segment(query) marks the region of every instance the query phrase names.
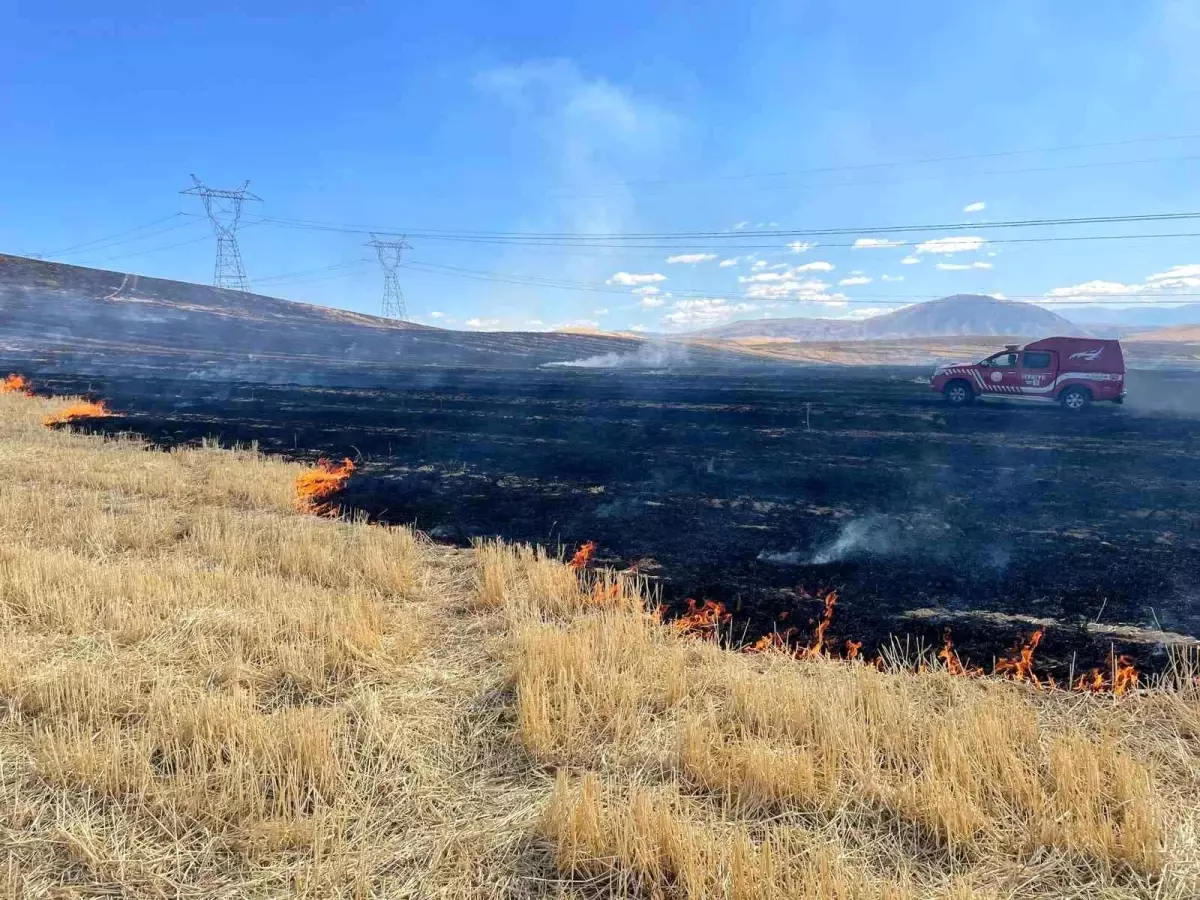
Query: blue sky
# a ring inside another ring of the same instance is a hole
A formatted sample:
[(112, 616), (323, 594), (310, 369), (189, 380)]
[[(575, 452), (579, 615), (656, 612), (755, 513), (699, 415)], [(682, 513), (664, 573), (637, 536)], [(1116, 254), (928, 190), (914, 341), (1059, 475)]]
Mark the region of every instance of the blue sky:
[[(610, 329), (682, 330), (737, 318), (870, 315), (902, 304), (958, 292), (989, 292), (1016, 298), (1156, 302), (1173, 293), (1200, 292), (1200, 237), (1004, 243), (1012, 238), (1200, 232), (1196, 221), (1012, 230), (988, 227), (990, 221), (1200, 211), (1200, 135), (1200, 101), (1200, 4), (1186, 0), (1000, 0), (996, 2), (532, 3), (205, 3), (186, 15), (163, 3), (0, 2), (0, 252), (47, 254), (63, 261), (202, 282), (211, 280), (214, 243), (194, 198), (178, 196), (193, 172), (213, 187), (233, 187), (247, 178), (264, 203), (248, 205), (241, 245), (251, 283), (264, 293), (369, 312), (378, 311), (382, 280), (364, 245), (366, 228), (414, 232), (402, 283), (410, 313), (427, 323), (480, 328), (594, 324)], [(615, 235), (711, 232), (692, 241), (607, 239), (589, 247), (446, 239), (435, 231)], [(969, 222), (978, 229), (807, 237), (803, 241), (762, 232)], [(905, 240), (905, 246), (853, 247), (859, 238)], [(282, 228), (278, 218), (322, 223), (322, 228)]]

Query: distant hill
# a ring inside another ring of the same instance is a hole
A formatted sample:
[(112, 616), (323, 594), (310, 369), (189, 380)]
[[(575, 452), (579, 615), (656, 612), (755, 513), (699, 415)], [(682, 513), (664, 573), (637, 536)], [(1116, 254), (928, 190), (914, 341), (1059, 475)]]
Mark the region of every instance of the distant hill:
[(690, 336), (725, 339), (737, 339), (751, 337), (785, 338), (801, 341), (820, 341), (845, 339), (853, 336), (860, 323), (847, 320), (816, 318), (781, 318), (779, 319), (742, 320), (689, 333)]
[[(213, 378), (325, 383), (333, 373), (340, 373), (340, 383), (378, 383), (377, 373), (408, 366), (522, 368), (603, 355), (633, 353), (645, 343), (641, 339), (593, 333), (461, 332), (433, 328), (335, 309), (193, 284), (11, 256), (0, 255), (0, 361), (33, 371), (70, 371), (78, 374), (135, 371)], [(745, 360), (734, 351), (698, 348), (691, 358), (698, 363)]]
[(866, 340), (966, 336), (1032, 336), (1090, 334), (1087, 330), (1053, 312), (1031, 304), (1005, 300), (983, 295), (955, 295), (919, 303), (873, 318), (857, 322), (842, 320), (802, 318), (736, 322), (702, 331), (698, 335), (728, 339), (755, 337), (792, 338), (799, 341)]
[(1183, 325), (1200, 325), (1200, 303), (1191, 303), (1175, 307), (1166, 307), (1155, 304), (1144, 303), (1127, 307), (1099, 307), (1081, 308), (1071, 311), (1072, 318), (1082, 325), (1090, 327), (1097, 325), (1116, 325), (1134, 329), (1131, 333), (1159, 328), (1166, 328)]

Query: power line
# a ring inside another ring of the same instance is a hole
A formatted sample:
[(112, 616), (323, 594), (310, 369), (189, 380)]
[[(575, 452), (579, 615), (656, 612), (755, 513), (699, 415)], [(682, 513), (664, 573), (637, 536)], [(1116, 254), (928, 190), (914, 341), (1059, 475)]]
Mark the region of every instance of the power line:
[(311, 269), (256, 278), (255, 283), (259, 285), (282, 281), (289, 281), (294, 278), (336, 270), (361, 268), (372, 261), (365, 258), (343, 263), (338, 263)]
[[(1200, 219), (1200, 211), (1079, 217), (1042, 218), (993, 222), (964, 222), (933, 224), (910, 224), (827, 228), (762, 230), (750, 232), (710, 232), (572, 233), (503, 232), (406, 229), (404, 234), (432, 240), (490, 243), (607, 247), (602, 241), (622, 242), (612, 246), (625, 247), (625, 241), (650, 240), (666, 241), (733, 240), (861, 235), (898, 234), (940, 231), (954, 231), (1181, 221)], [(371, 229), (305, 220), (263, 217), (255, 223), (291, 228), (357, 234), (373, 234)], [(664, 245), (661, 249), (677, 249)]]
[[(481, 281), (593, 293), (614, 294), (632, 298), (636, 296), (627, 288), (601, 284), (528, 276), (414, 261), (410, 261), (402, 266), (427, 273)], [(1138, 298), (1150, 298), (1159, 302), (1174, 302), (1173, 298), (1200, 297), (1200, 292), (1174, 292), (1168, 293), (1145, 291), (1110, 297), (1090, 299), (1086, 297), (1047, 297), (1043, 295), (1008, 295), (1007, 299), (1041, 304), (1077, 305), (1138, 305)], [(864, 304), (909, 303), (938, 298), (938, 294), (915, 295), (871, 295), (852, 298), (838, 297), (836, 303)], [(730, 292), (715, 291), (673, 290), (649, 296), (659, 299), (712, 300), (730, 300)], [(774, 298), (765, 298), (764, 302), (813, 303), (828, 305), (828, 300), (786, 296)], [(740, 300), (764, 300), (743, 295), (734, 298)], [(1155, 305), (1142, 300), (1141, 305)]]
[[(981, 245), (994, 245), (1156, 239), (1187, 238), (1200, 237), (1200, 232), (1137, 233), (1136, 234), (1047, 236), (1020, 238), (991, 238), (981, 239)], [(492, 244), (506, 246), (519, 246), (523, 249), (532, 248), (553, 249), (565, 255), (592, 257), (593, 253), (576, 252), (581, 249), (596, 250), (650, 250), (676, 252), (684, 248), (677, 245), (649, 244), (609, 244), (532, 242), (516, 244), (500, 241), (492, 241), (480, 239), (471, 243)], [(757, 244), (734, 247), (700, 247), (688, 245), (687, 250), (694, 252), (722, 254), (752, 251), (782, 251), (788, 249), (787, 244)], [(920, 243), (900, 240), (883, 245), (863, 245), (856, 242), (823, 242), (806, 249), (858, 248), (863, 249), (895, 249), (915, 246)]]
[(210, 239), (206, 235), (184, 241), (167, 245), (112, 256), (90, 263), (93, 265), (124, 259), (153, 254), (195, 244)]
[(192, 222), (184, 221), (140, 235), (109, 243), (103, 246), (83, 251), (81, 255), (86, 258), (96, 253), (105, 253), (117, 247), (138, 243), (144, 240), (191, 226)]
[[(182, 213), (177, 212), (144, 224), (103, 237), (39, 254), (44, 258), (73, 252), (96, 245), (108, 244), (112, 240), (142, 231), (162, 223), (180, 217)], [(150, 234), (162, 233), (162, 230)], [(132, 240), (138, 240), (143, 239), (140, 237)], [(151, 235), (143, 235), (147, 237)]]

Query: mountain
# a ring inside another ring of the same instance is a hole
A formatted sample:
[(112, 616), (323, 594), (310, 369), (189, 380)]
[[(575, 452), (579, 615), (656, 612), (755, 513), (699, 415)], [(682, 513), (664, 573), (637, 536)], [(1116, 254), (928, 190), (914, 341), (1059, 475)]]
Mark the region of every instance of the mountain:
[(1057, 314), (1037, 306), (983, 295), (954, 295), (948, 297), (919, 303), (863, 321), (803, 318), (739, 321), (695, 333), (700, 336), (733, 339), (756, 337), (790, 338), (798, 341), (869, 340), (958, 336), (1038, 336), (1087, 334), (1091, 333)]
[[(635, 353), (644, 340), (603, 334), (451, 331), (264, 296), (193, 284), (0, 254), (0, 361), (30, 373), (68, 371), (76, 374), (151, 373), (233, 380), (315, 383), (377, 384), (381, 373), (412, 366), (522, 368), (592, 357)], [(697, 348), (690, 358), (697, 363), (748, 361), (733, 350)]]
[(1031, 304), (1000, 299), (984, 295), (961, 294), (916, 304), (861, 322), (859, 333), (863, 339), (892, 339), (901, 338), (976, 335), (989, 336), (1018, 336), (1068, 335), (1084, 333), (1077, 325), (1053, 312)]

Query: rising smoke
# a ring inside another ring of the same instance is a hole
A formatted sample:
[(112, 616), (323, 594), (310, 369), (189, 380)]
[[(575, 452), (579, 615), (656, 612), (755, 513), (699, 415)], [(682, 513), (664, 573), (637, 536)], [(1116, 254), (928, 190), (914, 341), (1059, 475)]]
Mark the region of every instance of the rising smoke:
[(676, 366), (686, 365), (689, 361), (687, 349), (684, 345), (663, 343), (645, 343), (636, 352), (626, 353), (609, 352), (605, 354), (569, 361), (543, 363), (542, 368), (626, 369), (660, 369)]
[(763, 550), (757, 556), (758, 561), (779, 565), (825, 565), (846, 560), (868, 557), (884, 558), (928, 552), (937, 547), (945, 537), (950, 527), (941, 517), (928, 512), (919, 512), (901, 516), (874, 514), (852, 519), (844, 524), (832, 540), (820, 546), (815, 552), (798, 550), (783, 552)]

